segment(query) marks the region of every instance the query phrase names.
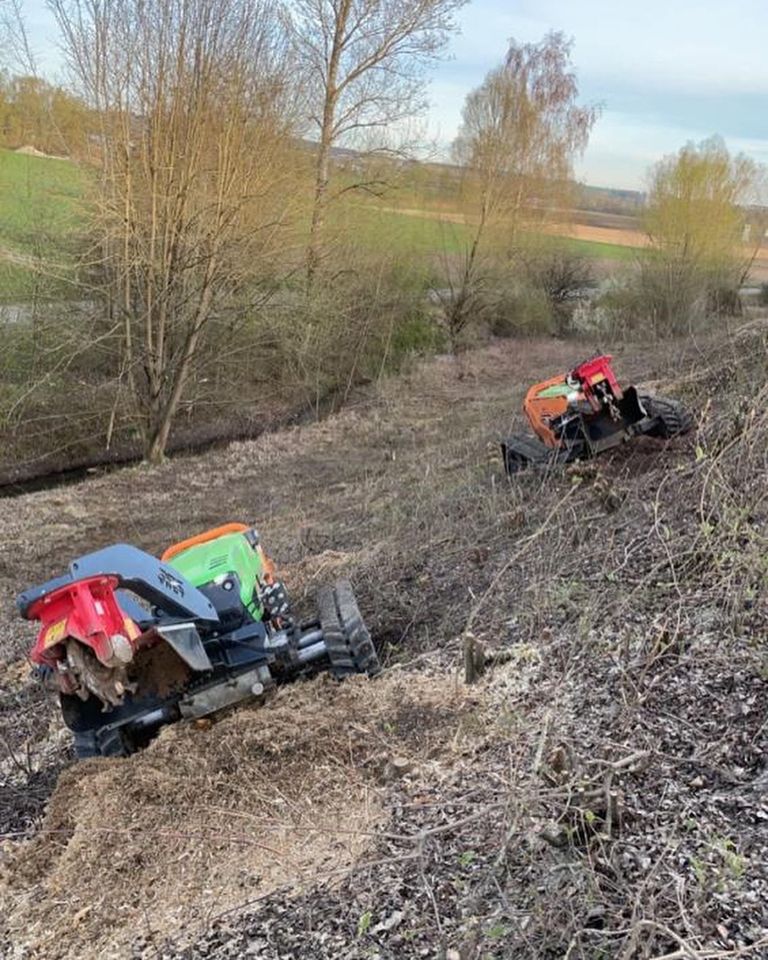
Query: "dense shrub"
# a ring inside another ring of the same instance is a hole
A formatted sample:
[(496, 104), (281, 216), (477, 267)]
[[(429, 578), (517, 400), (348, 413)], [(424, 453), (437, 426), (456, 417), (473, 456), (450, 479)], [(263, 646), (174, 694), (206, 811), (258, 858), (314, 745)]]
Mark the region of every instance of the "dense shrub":
[[(349, 257), (346, 270), (307, 292), (303, 284), (282, 283), (269, 290), (252, 290), (250, 299), (220, 307), (205, 328), (183, 396), (171, 438), (171, 447), (253, 433), (273, 418), (305, 406), (317, 407), (335, 395), (345, 396), (353, 386), (399, 368), (407, 357), (445, 349), (445, 335), (428, 306), (425, 276), (394, 262)], [(0, 474), (39, 472), (126, 455), (141, 455), (141, 425), (131, 400), (132, 379), (143, 376), (140, 368), (129, 371), (121, 361), (120, 323), (110, 320), (108, 306), (94, 303), (83, 309), (63, 303), (1, 325), (4, 346), (0, 354)]]
[(673, 337), (707, 329), (718, 317), (738, 315), (742, 310), (737, 287), (728, 275), (702, 270), (681, 259), (663, 259), (649, 253), (630, 270), (608, 282), (591, 303), (581, 306), (576, 312), (573, 325), (576, 332), (595, 330), (610, 333), (660, 337)]
[(470, 272), (466, 270), (456, 283), (441, 295), (444, 320), (450, 347), (457, 352), (477, 343), (478, 337), (488, 333), (501, 337), (543, 335), (553, 334), (557, 329), (552, 303), (546, 292), (529, 281), (519, 265), (508, 260), (484, 258), (481, 262), (476, 262)]
[(268, 322), (280, 360), (275, 373), (285, 382), (299, 386), (309, 402), (339, 388), (348, 389), (356, 382), (376, 377), (386, 370), (396, 369), (404, 357), (437, 349), (444, 338), (437, 324), (427, 313), (427, 279), (418, 271), (409, 272), (396, 262), (366, 262), (360, 259), (330, 281), (315, 284), (310, 297), (301, 292), (290, 302), (275, 304), (268, 312)]
[(491, 332), (498, 337), (527, 336), (556, 333), (558, 324), (551, 302), (544, 291), (518, 281), (512, 281), (488, 292), (486, 302), (486, 321)]
[(523, 276), (532, 290), (544, 295), (549, 303), (556, 331), (560, 334), (565, 334), (571, 331), (574, 310), (579, 304), (583, 303), (596, 283), (593, 263), (580, 255), (575, 254), (564, 248), (556, 247), (540, 250), (532, 256), (523, 256), (521, 260)]

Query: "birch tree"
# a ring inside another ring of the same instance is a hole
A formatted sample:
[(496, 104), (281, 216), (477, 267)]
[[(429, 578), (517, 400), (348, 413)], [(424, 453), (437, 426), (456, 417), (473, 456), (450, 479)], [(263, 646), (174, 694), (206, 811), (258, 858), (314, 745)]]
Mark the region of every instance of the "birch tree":
[(467, 95), (463, 111), (463, 122), (453, 150), (457, 161), (467, 168), (469, 181), (476, 194), (476, 226), (465, 260), (464, 273), (458, 294), (454, 297), (453, 326), (465, 324), (477, 275), (478, 257), (490, 224), (501, 224), (508, 244), (512, 245), (523, 222), (548, 206), (560, 204), (573, 175), (573, 161), (586, 147), (599, 110), (594, 106), (578, 104), (578, 83), (571, 64), (571, 43), (560, 33), (550, 33), (539, 43), (519, 43), (512, 39), (504, 63), (489, 72), (481, 85)]

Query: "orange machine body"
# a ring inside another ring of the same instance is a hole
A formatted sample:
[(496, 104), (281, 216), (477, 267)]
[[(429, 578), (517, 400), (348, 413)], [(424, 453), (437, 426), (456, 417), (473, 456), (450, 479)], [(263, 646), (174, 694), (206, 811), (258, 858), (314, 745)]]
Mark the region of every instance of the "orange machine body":
[(534, 385), (527, 391), (523, 405), (523, 410), (535, 433), (544, 444), (550, 447), (558, 446), (558, 441), (550, 425), (552, 420), (566, 413), (569, 403), (569, 399), (574, 393), (574, 388), (568, 385), (565, 375), (561, 374)]
[(612, 371), (610, 355), (601, 355), (584, 362), (569, 373), (556, 375), (531, 387), (525, 396), (523, 410), (534, 432), (545, 445), (552, 448), (559, 446), (560, 442), (552, 427), (553, 422), (581, 404), (589, 411), (599, 412), (601, 405), (595, 390), (602, 384), (609, 386), (612, 394), (616, 399), (621, 399), (623, 393)]

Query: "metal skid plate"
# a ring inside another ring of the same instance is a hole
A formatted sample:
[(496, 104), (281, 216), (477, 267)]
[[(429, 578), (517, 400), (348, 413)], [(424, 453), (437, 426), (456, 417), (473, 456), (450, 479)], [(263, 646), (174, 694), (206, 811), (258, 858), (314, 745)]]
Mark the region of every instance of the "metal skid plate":
[(199, 718), (233, 705), (244, 700), (261, 695), (273, 681), (268, 667), (263, 665), (252, 670), (245, 672), (214, 685), (192, 692), (179, 701), (179, 709), (183, 718)]
[(211, 671), (213, 667), (197, 630), (193, 624), (182, 623), (180, 624), (166, 624), (158, 626), (155, 629), (191, 669), (197, 672)]
[(629, 440), (638, 433), (643, 433), (643, 426), (648, 420), (634, 385), (626, 388), (622, 397), (616, 401), (612, 410), (605, 408), (598, 413), (582, 417), (582, 431), (591, 455), (594, 456), (611, 449)]

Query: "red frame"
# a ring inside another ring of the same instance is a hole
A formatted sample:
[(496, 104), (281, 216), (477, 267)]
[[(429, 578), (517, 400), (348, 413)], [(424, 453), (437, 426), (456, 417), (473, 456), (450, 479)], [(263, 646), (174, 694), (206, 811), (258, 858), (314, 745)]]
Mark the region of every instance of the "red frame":
[(100, 576), (81, 580), (61, 587), (35, 601), (29, 609), (28, 618), (40, 621), (41, 625), (36, 641), (30, 652), (31, 662), (52, 667), (65, 656), (64, 643), (68, 637), (74, 638), (91, 648), (99, 661), (110, 666), (114, 655), (112, 637), (120, 635), (128, 639), (135, 652), (141, 631), (134, 621), (126, 616), (119, 605), (115, 593), (119, 581), (114, 576)]
[(599, 355), (582, 363), (573, 370), (571, 376), (579, 381), (586, 400), (597, 413), (601, 408), (601, 402), (593, 388), (599, 383), (607, 381), (615, 398), (619, 401), (623, 396), (623, 392), (612, 369), (612, 355)]

